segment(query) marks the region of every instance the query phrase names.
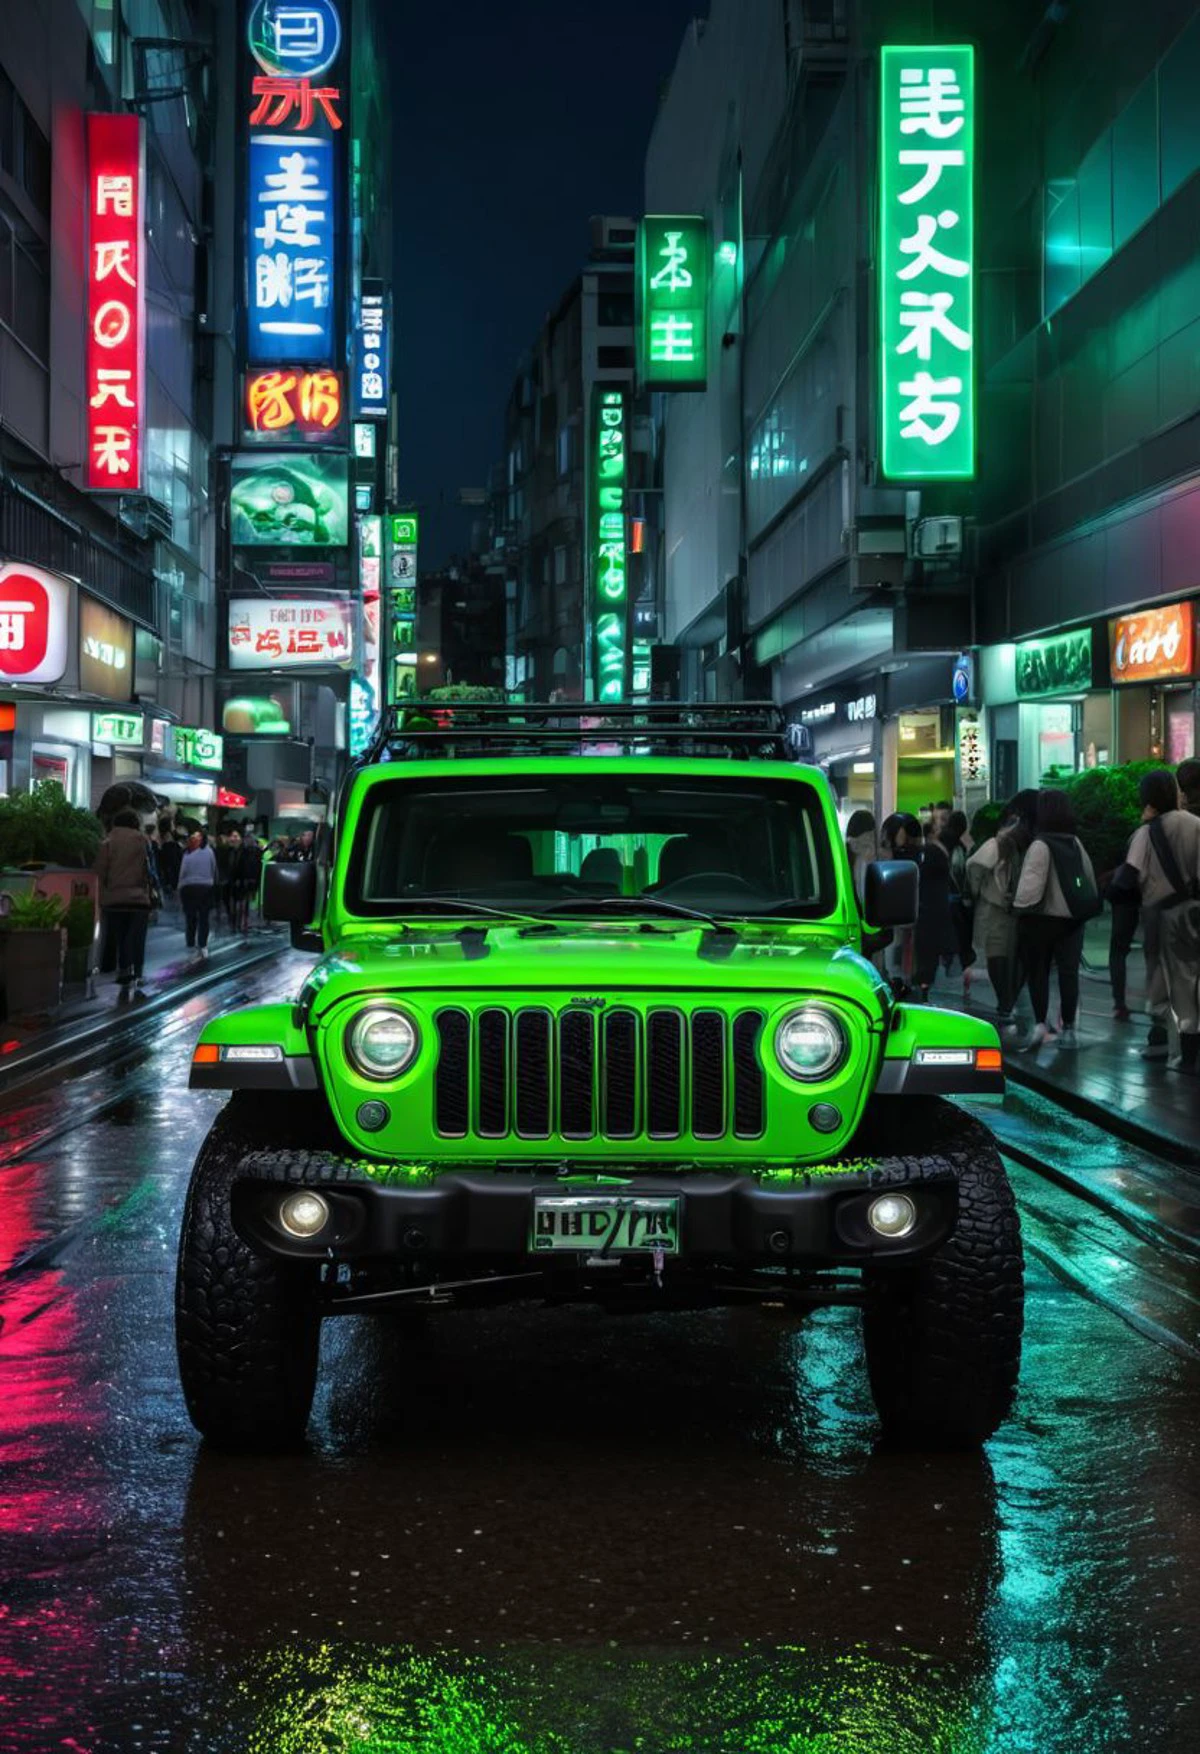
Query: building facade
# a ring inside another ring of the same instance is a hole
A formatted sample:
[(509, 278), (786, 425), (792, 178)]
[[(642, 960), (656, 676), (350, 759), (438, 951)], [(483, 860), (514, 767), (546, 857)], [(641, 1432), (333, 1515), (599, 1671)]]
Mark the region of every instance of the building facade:
[(214, 58), (211, 11), (188, 0), (130, 0), (114, 7), (49, 0), (43, 6), (10, 8), (0, 49), (0, 790), (53, 778), (77, 804), (92, 805), (113, 780), (137, 776), (195, 806), (215, 798), (221, 754), (214, 723), (215, 529), (209, 483), (213, 425), (211, 359), (203, 329), (212, 271), (207, 246), (214, 122), (205, 75)]
[[(493, 565), (501, 560), (508, 580), (507, 686), (520, 697), (577, 699), (596, 692), (595, 484), (597, 395), (620, 395), (626, 426), (628, 518), (632, 532), (628, 557), (628, 638), (623, 658), (627, 690), (649, 688), (649, 641), (659, 626), (656, 590), (660, 499), (647, 400), (635, 398), (634, 293), (635, 223), (630, 219), (603, 217), (591, 221), (591, 249), (587, 263), (545, 323), (514, 384), (506, 411), (504, 461), (494, 491)], [(634, 638), (639, 607), (643, 632)]]
[[(708, 389), (656, 400), (665, 489), (666, 637), (680, 648), (684, 692), (714, 695), (769, 692), (807, 726), (843, 803), (912, 809), (935, 799), (1007, 793), (1057, 768), (1145, 757), (1181, 758), (1194, 750), (1197, 664), (1190, 534), (1197, 479), (1200, 391), (1193, 360), (1200, 307), (1193, 256), (1200, 128), (1188, 96), (1200, 61), (1200, 8), (1169, 0), (1145, 20), (1112, 3), (1079, 15), (1033, 5), (919, 4), (713, 0), (708, 19), (689, 28), (648, 149), (646, 211), (705, 215), (715, 247)], [(958, 273), (969, 274), (970, 316), (946, 332), (957, 352), (919, 377), (922, 349), (902, 362), (904, 325), (949, 311)], [(932, 116), (943, 145), (907, 174), (930, 117), (886, 106), (954, 78), (967, 108)], [(934, 207), (896, 231), (929, 182), (959, 174), (953, 127), (965, 125), (975, 193), (947, 180)], [(924, 45), (952, 47), (926, 89), (917, 86)], [(906, 462), (896, 439), (927, 433), (926, 466)], [(974, 398), (974, 459), (967, 403), (938, 401), (943, 384)], [(910, 71), (888, 46), (917, 47)]]

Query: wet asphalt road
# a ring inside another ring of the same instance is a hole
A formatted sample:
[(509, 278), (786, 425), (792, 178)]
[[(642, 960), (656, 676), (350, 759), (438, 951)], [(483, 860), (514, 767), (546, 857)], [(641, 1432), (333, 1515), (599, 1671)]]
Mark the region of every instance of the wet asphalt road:
[[(187, 1421), (176, 1384), (170, 1312), (176, 1230), (192, 1156), (222, 1098), (185, 1092), (186, 1063), (196, 1028), (215, 1008), (288, 990), (297, 977), (285, 964), (214, 990), (154, 1024), (114, 1067), (10, 1103), (0, 1121), (0, 1744), (4, 1754), (384, 1754), (991, 1754), (1200, 1749), (1200, 1533), (1195, 1264), (1020, 1171), (1031, 1242), (1026, 1353), (1018, 1412), (981, 1458), (912, 1458), (878, 1451), (853, 1311), (830, 1311), (803, 1324), (765, 1312), (607, 1318), (588, 1310), (351, 1318), (327, 1325), (311, 1450), (279, 1459), (204, 1454)], [(1016, 1101), (1008, 1128), (1042, 1125)]]

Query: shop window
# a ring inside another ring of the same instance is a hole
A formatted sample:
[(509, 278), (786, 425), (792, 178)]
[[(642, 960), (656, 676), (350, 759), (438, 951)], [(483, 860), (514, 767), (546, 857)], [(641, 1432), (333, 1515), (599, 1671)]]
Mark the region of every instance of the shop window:
[(1200, 167), (1200, 112), (1195, 96), (1200, 86), (1200, 16), (1193, 19), (1163, 60), (1159, 73), (1162, 180), (1162, 198), (1166, 198)]

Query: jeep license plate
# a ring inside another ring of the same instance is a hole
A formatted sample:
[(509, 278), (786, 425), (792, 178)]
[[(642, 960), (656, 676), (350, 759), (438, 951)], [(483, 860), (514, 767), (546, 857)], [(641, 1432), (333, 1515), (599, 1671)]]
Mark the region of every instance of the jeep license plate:
[(678, 1196), (573, 1195), (533, 1195), (533, 1217), (530, 1247), (533, 1252), (565, 1251), (604, 1254), (655, 1253), (674, 1255), (679, 1253)]

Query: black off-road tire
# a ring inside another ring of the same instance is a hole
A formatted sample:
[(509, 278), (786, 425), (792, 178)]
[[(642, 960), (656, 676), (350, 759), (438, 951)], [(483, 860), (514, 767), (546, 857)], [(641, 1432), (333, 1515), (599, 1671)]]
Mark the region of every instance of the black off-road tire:
[(934, 1257), (922, 1265), (891, 1271), (881, 1268), (865, 1271), (864, 1343), (871, 1388), (885, 1436), (907, 1445), (934, 1448), (975, 1448), (992, 1436), (1011, 1410), (1019, 1375), (1024, 1297), (1020, 1226), (1013, 1192), (989, 1132), (950, 1103), (912, 1104), (896, 1099), (893, 1136), (920, 1140), (932, 1149), (910, 1165), (913, 1183), (951, 1167), (958, 1185), (958, 1216), (954, 1231)]
[[(323, 1131), (322, 1122), (302, 1096), (283, 1103), (257, 1093), (234, 1094), (211, 1129), (194, 1166), (182, 1224), (176, 1283), (176, 1339), (181, 1382), (191, 1422), (205, 1438), (221, 1448), (274, 1449), (295, 1444), (303, 1437), (316, 1385), (320, 1324), (315, 1268), (272, 1259), (249, 1246), (236, 1231), (231, 1216), (231, 1188), (241, 1176), (293, 1183), (328, 1179), (322, 1175), (305, 1173), (315, 1132)], [(294, 1154), (285, 1149), (289, 1137), (307, 1140)]]

